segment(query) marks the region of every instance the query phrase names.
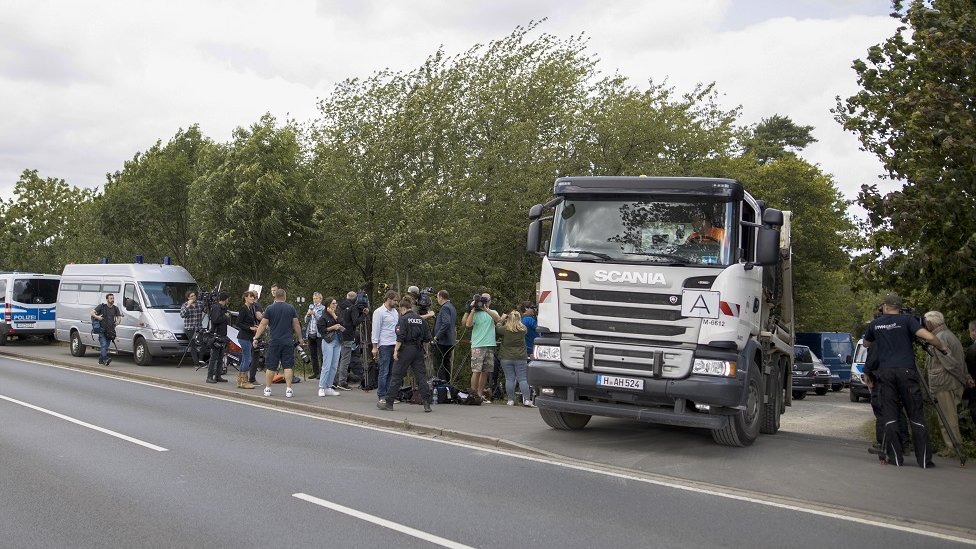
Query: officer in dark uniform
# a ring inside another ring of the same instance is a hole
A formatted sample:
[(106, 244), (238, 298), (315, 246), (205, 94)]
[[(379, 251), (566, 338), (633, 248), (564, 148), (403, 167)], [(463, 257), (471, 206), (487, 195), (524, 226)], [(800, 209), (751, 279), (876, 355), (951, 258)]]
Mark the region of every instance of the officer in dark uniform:
[(214, 337), (208, 367), (207, 383), (227, 382), (227, 380), (221, 377), (222, 361), (227, 342), (227, 328), (231, 317), (227, 307), (229, 296), (226, 292), (221, 291), (217, 296), (217, 302), (213, 304), (209, 313), (211, 327)]
[(424, 359), (427, 355), (427, 346), (431, 339), (430, 331), (427, 322), (419, 315), (411, 310), (414, 303), (410, 297), (405, 297), (399, 302), (400, 316), (396, 329), (397, 340), (394, 351), (394, 364), (391, 379), (385, 401), (378, 402), (377, 407), (381, 410), (392, 411), (394, 399), (408, 370), (412, 371), (416, 383), (419, 387), (425, 412), (431, 412), (431, 390), (427, 383), (426, 370)]

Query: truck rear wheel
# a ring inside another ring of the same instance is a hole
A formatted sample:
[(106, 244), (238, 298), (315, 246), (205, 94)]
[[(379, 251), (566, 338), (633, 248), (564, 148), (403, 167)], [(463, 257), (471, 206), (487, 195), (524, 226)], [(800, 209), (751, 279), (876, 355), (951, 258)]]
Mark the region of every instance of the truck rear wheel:
[(539, 408), (540, 414), (545, 423), (554, 429), (563, 430), (578, 430), (584, 428), (591, 419), (591, 415), (553, 411)]
[[(722, 428), (712, 430), (713, 439), (718, 443), (729, 446), (742, 447), (751, 445), (759, 435), (763, 412), (763, 398), (764, 390), (762, 373), (755, 372), (750, 378), (745, 408), (737, 411), (732, 415), (722, 417), (727, 421)], [(750, 368), (758, 368), (757, 364), (750, 364)]]
[(763, 415), (761, 428), (761, 432), (765, 434), (774, 434), (779, 431), (781, 415), (784, 407), (784, 387), (783, 389), (784, 367), (781, 360), (767, 380), (768, 395), (768, 399), (763, 406)]

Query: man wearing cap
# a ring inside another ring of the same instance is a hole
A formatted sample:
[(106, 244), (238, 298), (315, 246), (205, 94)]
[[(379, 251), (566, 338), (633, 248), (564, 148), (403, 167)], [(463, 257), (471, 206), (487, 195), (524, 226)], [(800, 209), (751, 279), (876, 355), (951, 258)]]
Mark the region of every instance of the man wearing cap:
[(885, 462), (899, 466), (903, 465), (903, 448), (898, 432), (899, 398), (903, 404), (912, 431), (913, 443), (917, 464), (923, 468), (933, 468), (931, 448), (923, 415), (923, 402), (918, 371), (912, 345), (916, 336), (931, 344), (943, 354), (947, 354), (948, 350), (943, 342), (921, 325), (919, 319), (901, 312), (903, 303), (900, 297), (889, 293), (885, 298), (881, 315), (870, 323), (863, 337), (865, 347), (877, 346), (877, 362), (864, 372), (870, 388), (875, 383), (880, 383), (880, 395), (884, 429), (881, 459)]

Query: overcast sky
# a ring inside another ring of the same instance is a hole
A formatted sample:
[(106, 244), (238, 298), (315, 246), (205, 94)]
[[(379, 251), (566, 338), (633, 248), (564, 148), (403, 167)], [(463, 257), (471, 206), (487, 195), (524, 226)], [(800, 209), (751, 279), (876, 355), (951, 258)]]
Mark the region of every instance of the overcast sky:
[(858, 90), (850, 62), (893, 33), (897, 22), (888, 16), (890, 3), (883, 0), (517, 0), (467, 1), (356, 0), (282, 1), (53, 2), (0, 0), (0, 198), (9, 198), (22, 170), (37, 169), (42, 177), (57, 177), (77, 186), (102, 187), (106, 173), (121, 169), (124, 161), (196, 122), (211, 139), (228, 141), (234, 127), (251, 125), (265, 112), (306, 121), (316, 116), (316, 100), (329, 94), (335, 82), (385, 69), (409, 70), (418, 66), (441, 45), (450, 54), (509, 35), (517, 26), (548, 17), (537, 31), (567, 37), (585, 32), (604, 75), (618, 71), (640, 87), (665, 80), (682, 92), (699, 83), (716, 82), (724, 107), (741, 106), (744, 125), (779, 112), (804, 125), (814, 125), (817, 142), (802, 155), (833, 175), (845, 197), (853, 198), (861, 184), (878, 182), (880, 164), (831, 118), (835, 95), (846, 97)]

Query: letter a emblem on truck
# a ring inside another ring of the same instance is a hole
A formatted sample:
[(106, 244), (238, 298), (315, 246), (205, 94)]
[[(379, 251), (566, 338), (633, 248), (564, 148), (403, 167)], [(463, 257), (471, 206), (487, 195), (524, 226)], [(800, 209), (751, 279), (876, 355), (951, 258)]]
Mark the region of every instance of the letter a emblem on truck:
[(718, 318), (719, 312), (720, 292), (712, 291), (688, 290), (682, 290), (682, 309), (681, 313), (685, 317), (712, 318)]

